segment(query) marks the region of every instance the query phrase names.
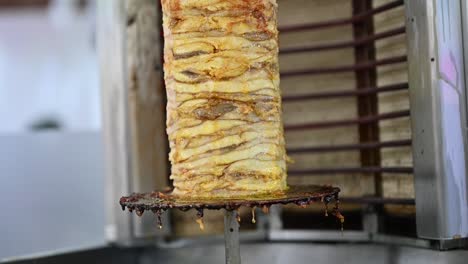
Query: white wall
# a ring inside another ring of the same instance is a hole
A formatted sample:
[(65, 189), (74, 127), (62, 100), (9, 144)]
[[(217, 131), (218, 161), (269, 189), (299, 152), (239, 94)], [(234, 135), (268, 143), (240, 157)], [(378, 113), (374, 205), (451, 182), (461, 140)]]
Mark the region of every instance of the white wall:
[(85, 10), (79, 11), (71, 5), (74, 1), (63, 0), (54, 2), (49, 9), (40, 9), (0, 10), (0, 133), (12, 133), (27, 130), (30, 125), (39, 118), (52, 116), (59, 119), (66, 130), (96, 130), (100, 128), (100, 107), (97, 56), (95, 49), (94, 38), (95, 25), (94, 18), (94, 8), (91, 4)]
[[(100, 106), (97, 58), (93, 36), (95, 29), (93, 5), (82, 12), (77, 12), (69, 5), (73, 0), (56, 0), (49, 9), (23, 10), (0, 10), (0, 199), (3, 203), (0, 221), (0, 260), (13, 259), (93, 248), (105, 245), (104, 226), (104, 176), (102, 142), (100, 130)], [(44, 117), (56, 117), (63, 125), (63, 130), (34, 133), (27, 132), (31, 124)]]

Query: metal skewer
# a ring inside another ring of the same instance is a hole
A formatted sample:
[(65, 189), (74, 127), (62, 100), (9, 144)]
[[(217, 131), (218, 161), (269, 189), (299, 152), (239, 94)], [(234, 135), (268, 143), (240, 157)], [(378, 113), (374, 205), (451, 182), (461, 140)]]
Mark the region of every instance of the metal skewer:
[(226, 264), (240, 264), (241, 262), (240, 250), (239, 235), (239, 224), (237, 220), (237, 212), (234, 210), (225, 210), (224, 217), (224, 228), (225, 250), (225, 254)]

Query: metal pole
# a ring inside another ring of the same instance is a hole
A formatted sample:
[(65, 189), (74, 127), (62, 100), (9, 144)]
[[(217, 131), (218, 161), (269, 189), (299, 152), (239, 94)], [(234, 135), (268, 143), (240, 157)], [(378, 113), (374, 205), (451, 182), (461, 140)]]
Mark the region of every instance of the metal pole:
[(240, 252), (239, 233), (239, 224), (237, 220), (237, 212), (234, 210), (225, 210), (224, 219), (224, 230), (225, 248), (225, 252), (226, 264), (240, 264), (241, 262)]

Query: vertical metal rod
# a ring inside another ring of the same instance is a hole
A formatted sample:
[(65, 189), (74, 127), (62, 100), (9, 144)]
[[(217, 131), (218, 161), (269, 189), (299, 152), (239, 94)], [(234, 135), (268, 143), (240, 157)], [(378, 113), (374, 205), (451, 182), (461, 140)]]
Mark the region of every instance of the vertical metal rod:
[[(363, 229), (371, 233), (376, 233), (382, 228), (379, 222), (378, 212), (382, 212), (382, 206), (376, 205), (364, 207), (363, 219)], [(357, 98), (358, 108), (358, 114), (360, 117), (378, 115), (378, 94), (371, 94)], [(377, 122), (359, 125), (359, 139), (360, 143), (375, 142), (379, 142), (380, 138), (379, 126)], [(360, 71), (356, 71), (356, 85), (358, 89), (364, 87), (375, 87), (377, 84), (377, 72), (375, 67), (373, 68)], [(353, 24), (354, 38), (359, 39), (374, 35), (374, 20), (372, 15), (363, 20)], [(371, 42), (364, 45), (355, 47), (355, 57), (356, 63), (364, 63), (370, 61), (374, 61), (376, 57), (375, 43)], [(380, 149), (362, 149), (360, 152), (361, 166), (381, 166), (381, 156)], [(368, 12), (373, 9), (373, 0), (353, 0), (353, 15)], [(382, 186), (382, 172), (375, 172), (373, 176), (373, 183), (375, 192), (374, 195), (381, 198), (383, 193)], [(361, 178), (363, 188), (369, 185), (369, 178)]]
[[(378, 106), (378, 98), (377, 94), (369, 94), (369, 95), (358, 97), (358, 117), (379, 115)], [(359, 125), (359, 137), (360, 143), (375, 142), (379, 142), (380, 136), (378, 123), (372, 123)], [(359, 90), (365, 87), (375, 87), (377, 83), (377, 73), (376, 68), (369, 69), (356, 72), (356, 85)], [(364, 63), (370, 61), (374, 61), (376, 57), (375, 43), (373, 42), (363, 45), (355, 47), (355, 57), (356, 63)], [(374, 34), (374, 21), (372, 16), (362, 21), (354, 24), (354, 38), (357, 39), (370, 36)], [(362, 166), (380, 166), (381, 162), (380, 149), (362, 149), (360, 155)], [(353, 11), (354, 15), (366, 12), (372, 9), (372, 0), (353, 0)], [(375, 196), (382, 196), (381, 173), (374, 173)]]
[(237, 220), (237, 211), (233, 210), (225, 210), (224, 219), (224, 228), (225, 250), (225, 254), (226, 264), (240, 264), (241, 262), (240, 252), (239, 233), (239, 224)]

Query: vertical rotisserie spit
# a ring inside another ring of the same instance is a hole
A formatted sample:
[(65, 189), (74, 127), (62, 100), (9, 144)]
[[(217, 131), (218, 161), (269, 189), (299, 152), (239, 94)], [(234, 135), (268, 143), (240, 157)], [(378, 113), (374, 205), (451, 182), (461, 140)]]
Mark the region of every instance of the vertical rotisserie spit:
[(286, 160), (281, 113), (281, 102), (279, 86), (277, 12), (276, 0), (162, 0), (165, 44), (164, 53), (164, 65), (167, 94), (167, 131), (171, 148), (170, 159), (172, 166), (171, 178), (174, 182), (174, 194), (195, 197), (237, 197), (286, 190)]

